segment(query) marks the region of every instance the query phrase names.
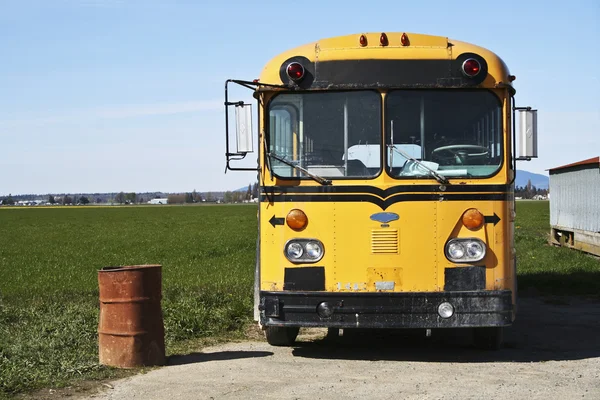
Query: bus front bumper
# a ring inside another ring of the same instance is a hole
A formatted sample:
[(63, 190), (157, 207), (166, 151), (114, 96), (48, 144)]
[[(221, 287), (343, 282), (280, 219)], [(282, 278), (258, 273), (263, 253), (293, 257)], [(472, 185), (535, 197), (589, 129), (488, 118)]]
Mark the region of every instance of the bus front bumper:
[[(511, 290), (500, 291), (480, 291), (409, 293), (382, 292), (372, 293), (358, 293), (338, 292), (334, 293), (314, 292), (271, 292), (261, 291), (259, 307), (261, 326), (268, 326), (354, 328), (442, 328), (465, 327), (498, 327), (510, 325), (514, 318)], [(453, 311), (449, 317), (449, 310)]]

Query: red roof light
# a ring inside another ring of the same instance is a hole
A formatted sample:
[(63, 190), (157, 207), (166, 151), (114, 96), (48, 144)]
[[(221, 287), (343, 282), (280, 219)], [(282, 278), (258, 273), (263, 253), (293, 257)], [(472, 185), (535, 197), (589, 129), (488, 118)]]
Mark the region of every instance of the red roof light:
[(472, 58), (468, 58), (470, 59), (465, 60), (462, 66), (462, 70), (464, 74), (468, 77), (474, 77), (480, 73), (481, 69), (481, 64), (476, 60)]
[(293, 62), (287, 65), (286, 72), (290, 79), (294, 81), (298, 81), (302, 79), (305, 71), (303, 65), (297, 62)]
[(387, 46), (389, 44), (387, 36), (385, 33), (381, 33), (380, 38), (380, 42), (381, 46)]
[(403, 33), (401, 37), (401, 42), (402, 46), (408, 46), (410, 43), (410, 41), (406, 33)]
[(362, 47), (365, 47), (367, 44), (367, 39), (365, 35), (364, 34), (360, 36), (359, 42)]

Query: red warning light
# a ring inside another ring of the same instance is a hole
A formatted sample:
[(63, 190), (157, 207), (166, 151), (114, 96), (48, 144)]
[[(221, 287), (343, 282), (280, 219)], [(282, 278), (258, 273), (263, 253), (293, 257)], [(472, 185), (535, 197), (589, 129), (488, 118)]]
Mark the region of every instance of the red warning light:
[(472, 58), (468, 58), (470, 59), (465, 60), (462, 66), (462, 70), (464, 74), (468, 77), (474, 77), (478, 75), (481, 69), (481, 64), (476, 60)]
[(387, 36), (385, 33), (381, 33), (380, 38), (380, 45), (383, 46), (387, 46), (389, 43)]
[(359, 40), (360, 46), (365, 47), (367, 44), (367, 39), (365, 35), (364, 34), (360, 36)]
[(286, 71), (289, 78), (293, 80), (294, 81), (298, 81), (302, 79), (305, 71), (303, 66), (299, 63), (297, 62), (293, 62), (287, 65)]
[(402, 46), (409, 46), (410, 44), (409, 38), (408, 37), (406, 33), (403, 33), (401, 37), (401, 42)]

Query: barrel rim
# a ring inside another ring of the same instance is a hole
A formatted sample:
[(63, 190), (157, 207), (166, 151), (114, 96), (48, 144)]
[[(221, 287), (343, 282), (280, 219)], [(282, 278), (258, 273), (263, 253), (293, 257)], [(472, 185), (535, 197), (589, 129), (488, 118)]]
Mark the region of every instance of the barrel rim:
[(115, 266), (107, 266), (103, 267), (99, 270), (97, 271), (100, 273), (128, 271), (132, 271), (153, 268), (159, 268), (163, 267), (159, 264), (142, 264), (140, 265)]

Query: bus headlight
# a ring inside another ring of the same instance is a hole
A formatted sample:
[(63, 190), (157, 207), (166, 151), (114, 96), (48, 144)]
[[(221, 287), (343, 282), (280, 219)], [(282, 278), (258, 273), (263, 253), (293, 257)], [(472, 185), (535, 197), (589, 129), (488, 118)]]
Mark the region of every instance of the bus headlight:
[(477, 259), (482, 259), (485, 254), (485, 249), (484, 244), (478, 241), (472, 241), (467, 243), (466, 248), (466, 253), (467, 257)]
[(481, 240), (474, 238), (469, 238), (463, 239), (456, 238), (448, 241), (445, 248), (445, 254), (448, 259), (453, 262), (464, 263), (470, 263), (480, 261), (486, 256), (486, 245)]
[(284, 254), (289, 261), (295, 263), (313, 263), (321, 260), (324, 254), (324, 249), (323, 245), (319, 240), (313, 239), (292, 239), (286, 243), (284, 250)]
[(459, 259), (463, 258), (465, 253), (465, 249), (463, 245), (460, 243), (453, 242), (455, 243), (449, 243), (447, 246), (447, 253), (450, 258), (455, 259)]
[(286, 252), (287, 258), (291, 260), (292, 261), (300, 259), (304, 253), (302, 245), (298, 243), (291, 243), (286, 247)]
[(306, 254), (309, 258), (314, 259), (321, 259), (322, 249), (321, 245), (317, 242), (311, 241), (313, 242), (308, 242), (305, 247), (306, 249)]

